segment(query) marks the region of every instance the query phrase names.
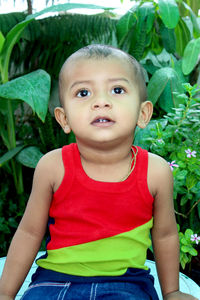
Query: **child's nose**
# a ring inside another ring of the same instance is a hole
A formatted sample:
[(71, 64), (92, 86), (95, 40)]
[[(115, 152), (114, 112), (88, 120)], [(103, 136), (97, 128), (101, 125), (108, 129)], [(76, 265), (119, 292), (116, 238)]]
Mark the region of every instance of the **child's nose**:
[(108, 108), (108, 109), (112, 107), (112, 103), (111, 102), (108, 98), (109, 97), (105, 97), (106, 96), (102, 97), (98, 97), (93, 101), (92, 105), (92, 109), (95, 109)]

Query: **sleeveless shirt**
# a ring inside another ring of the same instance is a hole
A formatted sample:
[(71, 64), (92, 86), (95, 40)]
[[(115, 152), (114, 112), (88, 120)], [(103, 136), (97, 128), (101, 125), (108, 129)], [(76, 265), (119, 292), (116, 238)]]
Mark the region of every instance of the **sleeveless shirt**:
[(77, 144), (70, 144), (62, 148), (62, 157), (65, 170), (64, 177), (57, 191), (54, 193), (49, 212), (49, 225), (48, 223), (49, 236), (47, 242), (46, 254), (37, 260), (37, 264), (41, 267), (46, 269), (71, 275), (82, 276), (117, 276), (125, 274), (129, 268), (149, 269), (145, 266), (146, 254), (147, 250), (151, 243), (150, 236), (150, 230), (153, 224), (153, 220), (152, 213), (154, 200), (148, 189), (147, 181), (148, 159), (148, 152), (139, 147), (134, 170), (126, 180), (121, 182), (104, 182), (96, 181), (88, 177), (82, 166), (80, 155)]

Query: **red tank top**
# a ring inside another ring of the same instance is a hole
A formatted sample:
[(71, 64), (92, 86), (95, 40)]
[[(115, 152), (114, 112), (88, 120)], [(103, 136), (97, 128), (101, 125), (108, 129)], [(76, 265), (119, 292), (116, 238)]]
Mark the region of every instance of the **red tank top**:
[[(70, 144), (62, 148), (62, 155), (65, 172), (64, 177), (60, 186), (54, 194), (49, 213), (52, 222), (49, 226), (50, 240), (47, 246), (48, 257), (38, 261), (38, 265), (57, 271), (75, 275), (95, 276), (108, 274), (105, 268), (109, 270), (109, 275), (121, 275), (128, 267), (145, 268), (144, 264), (146, 257), (146, 251), (150, 244), (149, 233), (152, 224), (153, 198), (149, 191), (147, 183), (148, 157), (148, 152), (138, 147), (138, 151), (135, 168), (128, 178), (124, 181), (120, 182), (102, 182), (96, 181), (88, 177), (82, 167), (80, 155), (77, 144)], [(119, 260), (123, 266), (119, 267)]]

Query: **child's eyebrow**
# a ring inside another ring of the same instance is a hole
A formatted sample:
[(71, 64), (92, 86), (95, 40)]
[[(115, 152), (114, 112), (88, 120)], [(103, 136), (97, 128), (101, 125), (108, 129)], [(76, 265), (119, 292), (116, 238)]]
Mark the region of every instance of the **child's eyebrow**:
[(83, 81), (77, 81), (72, 84), (70, 88), (70, 90), (75, 86), (81, 84), (88, 84), (92, 82), (89, 80), (85, 80)]
[(126, 82), (126, 83), (130, 84), (129, 80), (125, 78), (121, 77), (123, 78), (113, 78), (109, 79), (109, 82), (122, 81)]
[[(70, 90), (75, 86), (81, 84), (89, 84), (93, 81), (91, 80), (85, 80), (81, 81), (77, 81), (72, 84), (70, 88)], [(119, 78), (112, 78), (108, 79), (109, 82), (122, 81), (126, 82), (126, 83), (130, 84), (129, 80), (125, 78), (121, 77)]]

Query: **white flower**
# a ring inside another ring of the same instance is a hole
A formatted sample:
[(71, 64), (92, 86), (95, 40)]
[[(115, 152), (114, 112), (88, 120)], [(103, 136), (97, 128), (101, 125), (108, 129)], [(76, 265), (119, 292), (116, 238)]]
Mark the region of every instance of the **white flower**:
[(175, 167), (179, 167), (179, 165), (174, 163), (176, 162), (174, 161), (170, 162), (168, 162), (169, 165), (172, 171), (173, 171), (174, 166)]
[(197, 234), (193, 234), (192, 236), (191, 234), (191, 241), (195, 241), (196, 243), (197, 244), (198, 244), (200, 240), (200, 236), (197, 236)]
[(196, 157), (196, 153), (198, 152), (194, 151), (191, 151), (191, 149), (187, 148), (189, 149), (185, 150), (185, 154), (186, 153), (188, 158), (191, 158), (191, 156)]

